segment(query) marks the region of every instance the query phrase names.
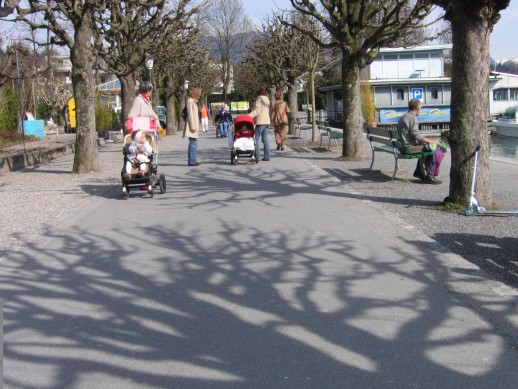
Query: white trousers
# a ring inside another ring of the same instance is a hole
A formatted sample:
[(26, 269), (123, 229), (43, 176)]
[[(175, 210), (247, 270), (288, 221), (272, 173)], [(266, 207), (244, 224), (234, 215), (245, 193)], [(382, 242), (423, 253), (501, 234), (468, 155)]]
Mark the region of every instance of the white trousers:
[(203, 132), (207, 132), (208, 130), (208, 118), (201, 118), (201, 124), (202, 130)]

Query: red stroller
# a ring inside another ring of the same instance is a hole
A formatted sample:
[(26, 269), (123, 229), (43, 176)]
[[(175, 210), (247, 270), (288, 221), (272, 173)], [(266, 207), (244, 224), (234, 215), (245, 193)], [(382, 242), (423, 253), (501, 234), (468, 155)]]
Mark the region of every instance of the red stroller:
[(238, 156), (247, 156), (252, 164), (257, 162), (256, 148), (254, 134), (254, 123), (253, 118), (247, 115), (239, 115), (234, 120), (234, 129), (232, 135), (232, 139), (231, 164), (238, 164)]

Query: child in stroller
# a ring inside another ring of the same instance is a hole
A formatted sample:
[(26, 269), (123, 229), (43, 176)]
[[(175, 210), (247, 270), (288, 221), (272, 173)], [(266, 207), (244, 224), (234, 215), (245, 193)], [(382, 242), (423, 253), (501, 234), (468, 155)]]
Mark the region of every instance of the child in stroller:
[(254, 119), (247, 115), (239, 115), (234, 120), (234, 130), (232, 134), (232, 139), (231, 164), (238, 164), (238, 157), (244, 155), (249, 157), (249, 160), (252, 164), (257, 162), (254, 133)]
[(147, 166), (150, 161), (149, 157), (152, 155), (152, 148), (150, 144), (145, 135), (143, 135), (142, 131), (137, 131), (132, 134), (132, 138), (133, 140), (128, 147), (128, 151), (126, 157), (126, 172), (124, 176), (128, 179), (131, 178), (132, 168), (137, 166), (138, 170), (137, 177), (141, 178), (145, 176), (147, 171)]
[(122, 189), (125, 198), (129, 197), (130, 188), (136, 187), (147, 191), (151, 198), (154, 194), (154, 188), (160, 186), (160, 193), (165, 193), (166, 189), (166, 183), (164, 174), (157, 175), (158, 161), (158, 152), (157, 148), (158, 138), (158, 124), (156, 119), (151, 117), (134, 117), (128, 119), (126, 124), (127, 130), (127, 134), (124, 139), (123, 153), (124, 155), (124, 164), (121, 174), (123, 188)]

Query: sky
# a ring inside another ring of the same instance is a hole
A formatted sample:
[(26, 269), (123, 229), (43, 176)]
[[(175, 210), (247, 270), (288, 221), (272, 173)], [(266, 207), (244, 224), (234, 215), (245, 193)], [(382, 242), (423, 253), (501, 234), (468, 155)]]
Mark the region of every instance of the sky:
[[(490, 55), (495, 60), (510, 59), (514, 58), (518, 60), (518, 45), (515, 43), (518, 38), (518, 0), (511, 0), (508, 8), (501, 12), (501, 18), (494, 28), (490, 38)], [(264, 17), (271, 15), (274, 10), (285, 9), (291, 9), (291, 4), (290, 0), (241, 0), (247, 14), (259, 27)]]

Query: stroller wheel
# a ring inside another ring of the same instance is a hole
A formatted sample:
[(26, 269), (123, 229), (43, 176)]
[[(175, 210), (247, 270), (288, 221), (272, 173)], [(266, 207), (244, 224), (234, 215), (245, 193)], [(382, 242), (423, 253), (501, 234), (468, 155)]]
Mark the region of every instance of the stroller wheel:
[(231, 152), (231, 160), (230, 162), (233, 166), (233, 164), (237, 164), (237, 157), (233, 149)]
[(159, 181), (160, 193), (163, 194), (166, 192), (166, 180), (164, 175), (162, 173), (159, 177)]

